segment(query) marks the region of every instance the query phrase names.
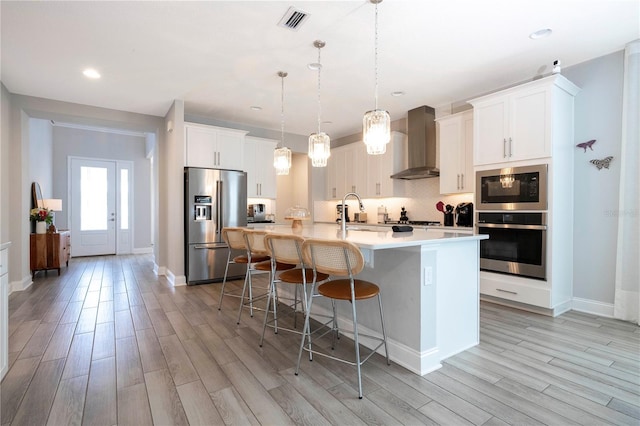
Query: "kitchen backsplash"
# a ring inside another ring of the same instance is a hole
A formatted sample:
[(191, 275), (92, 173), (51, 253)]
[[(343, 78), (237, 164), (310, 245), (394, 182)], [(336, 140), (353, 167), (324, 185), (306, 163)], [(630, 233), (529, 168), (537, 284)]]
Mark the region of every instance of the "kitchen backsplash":
[[(445, 204), (456, 205), (463, 202), (474, 202), (474, 193), (447, 195), (440, 195), (440, 178), (427, 178), (429, 179), (410, 180), (405, 182), (407, 197), (397, 198), (382, 198), (362, 199), (367, 215), (367, 223), (377, 223), (377, 211), (379, 206), (384, 205), (387, 209), (389, 220), (399, 220), (401, 208), (405, 207), (409, 220), (444, 221), (443, 214), (436, 209), (436, 204), (441, 201)], [(334, 222), (336, 218), (336, 207), (341, 201), (336, 200), (332, 201), (314, 201), (314, 221), (319, 222)], [(349, 217), (353, 221), (355, 212), (359, 212), (356, 199), (350, 198), (346, 201), (349, 206)]]

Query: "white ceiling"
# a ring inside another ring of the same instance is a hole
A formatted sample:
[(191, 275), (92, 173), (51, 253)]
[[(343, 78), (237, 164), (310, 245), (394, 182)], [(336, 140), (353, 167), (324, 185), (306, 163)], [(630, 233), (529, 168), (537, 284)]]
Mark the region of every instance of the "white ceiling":
[[(317, 130), (317, 72), (306, 67), (317, 60), (316, 38), (327, 42), (322, 52), (322, 109), (323, 129), (334, 139), (360, 131), (362, 114), (374, 106), (374, 7), (368, 0), (346, 1), (290, 1), (216, 1), (188, 2), (142, 1), (125, 2), (59, 1), (35, 2), (1, 1), (1, 78), (9, 92), (164, 117), (175, 98), (184, 100), (186, 113), (276, 130), (280, 130), (280, 69), (290, 73), (285, 80), (285, 132), (306, 135)], [(393, 120), (406, 116), (407, 110), (424, 104), (439, 107), (550, 73), (553, 61), (560, 58), (563, 68), (623, 49), (627, 42), (640, 38), (640, 0), (384, 0), (379, 6), (379, 107), (389, 111)], [(306, 11), (311, 17), (295, 32), (276, 25), (291, 5)], [(554, 30), (549, 38), (530, 40), (528, 34), (545, 26)], [(84, 67), (95, 67), (103, 77), (91, 82), (81, 74)], [(406, 91), (405, 97), (391, 97), (391, 91)], [(253, 105), (262, 106), (261, 112), (249, 109)]]

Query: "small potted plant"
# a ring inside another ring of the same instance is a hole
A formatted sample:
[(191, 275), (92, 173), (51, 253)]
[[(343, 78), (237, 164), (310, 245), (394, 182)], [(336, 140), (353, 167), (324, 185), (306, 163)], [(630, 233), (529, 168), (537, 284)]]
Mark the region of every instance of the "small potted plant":
[(51, 225), (53, 222), (53, 212), (47, 208), (41, 207), (37, 207), (30, 210), (30, 219), (36, 223), (36, 234), (45, 234), (47, 229), (47, 225)]

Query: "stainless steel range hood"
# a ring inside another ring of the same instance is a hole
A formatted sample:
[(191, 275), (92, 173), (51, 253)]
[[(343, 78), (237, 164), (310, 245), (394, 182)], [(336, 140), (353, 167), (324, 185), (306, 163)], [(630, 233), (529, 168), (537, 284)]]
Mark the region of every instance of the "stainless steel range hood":
[(439, 170), (436, 166), (436, 134), (435, 111), (432, 107), (426, 106), (422, 106), (408, 111), (408, 169), (397, 173), (390, 177), (394, 179), (403, 179), (408, 180), (430, 178), (439, 176)]

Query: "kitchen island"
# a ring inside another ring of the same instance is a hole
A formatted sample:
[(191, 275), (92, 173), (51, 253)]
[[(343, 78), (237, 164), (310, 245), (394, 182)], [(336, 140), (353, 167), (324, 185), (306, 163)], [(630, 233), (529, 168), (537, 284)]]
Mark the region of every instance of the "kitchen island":
[[(317, 224), (305, 226), (299, 232), (286, 225), (268, 225), (263, 228), (270, 232), (300, 235), (307, 238), (344, 239), (359, 246), (365, 257), (366, 265), (358, 277), (378, 284), (381, 290), (390, 359), (417, 374), (423, 375), (440, 367), (442, 360), (479, 343), (479, 241), (488, 237), (437, 229), (415, 229), (411, 232), (393, 232), (391, 228), (367, 225), (349, 225), (345, 236), (336, 224)], [(380, 323), (376, 301), (360, 301), (358, 307), (358, 320), (360, 332), (381, 336)], [(338, 307), (341, 325), (348, 329), (351, 321), (348, 301)], [(315, 313), (328, 314), (330, 305), (327, 300), (320, 299), (312, 306)], [(370, 348), (373, 343), (362, 337), (361, 344)]]

